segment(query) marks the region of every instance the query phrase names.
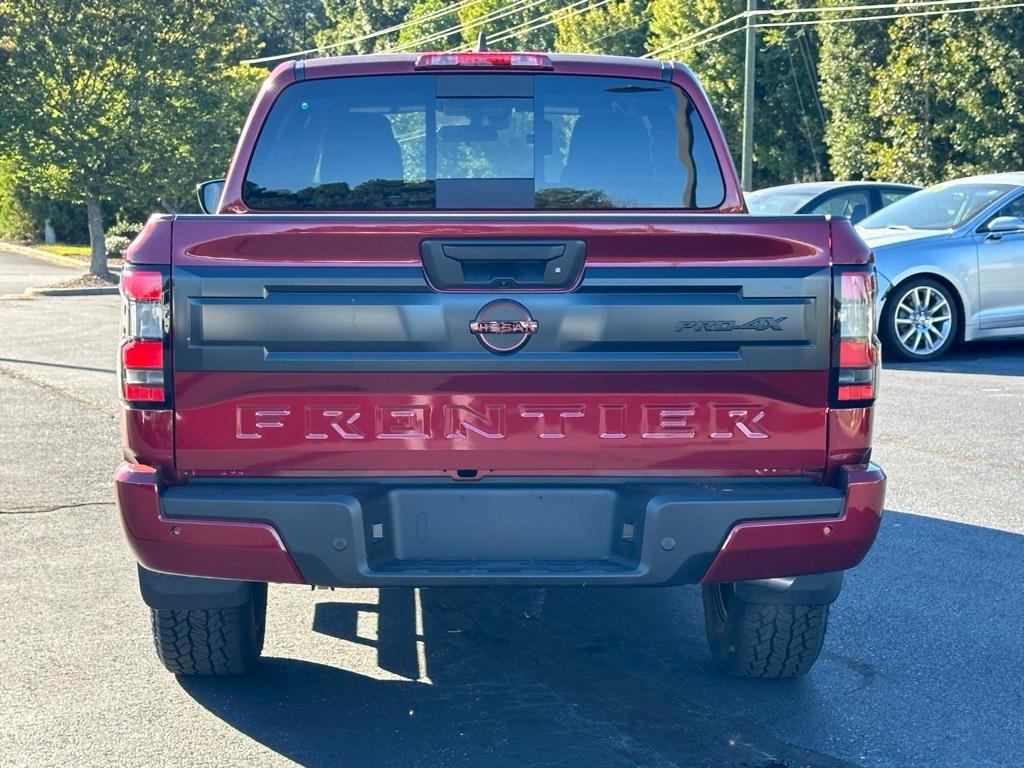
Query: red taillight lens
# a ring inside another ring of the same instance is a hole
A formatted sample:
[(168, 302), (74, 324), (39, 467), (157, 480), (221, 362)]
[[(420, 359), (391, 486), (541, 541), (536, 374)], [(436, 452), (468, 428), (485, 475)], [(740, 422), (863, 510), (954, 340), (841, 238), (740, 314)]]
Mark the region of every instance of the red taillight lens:
[(165, 400), (165, 394), (162, 386), (151, 386), (132, 384), (125, 384), (124, 389), (124, 396), (126, 400), (141, 402), (159, 402)]
[(165, 274), (155, 270), (137, 270), (129, 266), (122, 273), (121, 290), (123, 305), (122, 328), (122, 341), (120, 351), (120, 374), (122, 398), (130, 403), (164, 403), (168, 397), (165, 388), (166, 338), (165, 319), (167, 315), (164, 302), (165, 288)]
[(840, 401), (855, 401), (873, 399), (874, 395), (874, 388), (873, 384), (866, 384), (862, 385), (839, 385), (836, 398)]
[(869, 339), (840, 339), (839, 358), (839, 364), (840, 368), (861, 367), (870, 367), (876, 364), (876, 350)]
[(416, 61), (415, 68), (450, 68), (454, 67), (473, 68), (529, 68), (552, 69), (549, 57), (541, 54), (523, 53), (474, 52), (472, 53), (431, 53), (421, 54)]
[(130, 339), (123, 344), (121, 349), (122, 355), (122, 365), (126, 368), (134, 368), (151, 369), (163, 367), (163, 340), (152, 340)]
[(835, 404), (849, 407), (869, 404), (876, 396), (878, 372), (880, 361), (880, 346), (875, 333), (875, 320), (876, 278), (873, 269), (858, 268), (839, 271), (835, 277), (835, 345), (833, 353), (833, 400)]
[(160, 272), (152, 271), (132, 270), (124, 272), (120, 284), (121, 291), (127, 299), (135, 301), (159, 301), (162, 295), (163, 287), (163, 276)]

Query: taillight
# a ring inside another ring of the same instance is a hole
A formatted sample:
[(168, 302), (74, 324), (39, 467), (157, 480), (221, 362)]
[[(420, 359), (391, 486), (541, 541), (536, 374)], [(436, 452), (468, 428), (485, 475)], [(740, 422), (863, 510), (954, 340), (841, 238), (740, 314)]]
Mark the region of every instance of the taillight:
[(166, 405), (168, 398), (167, 384), (169, 356), (167, 327), (166, 284), (166, 273), (151, 268), (141, 269), (126, 267), (121, 277), (120, 288), (122, 299), (122, 326), (119, 362), (121, 393), (123, 399), (131, 404), (154, 405)]
[(473, 52), (469, 53), (428, 53), (422, 54), (416, 59), (415, 67), (420, 69), (425, 68), (518, 68), (551, 69), (552, 65), (550, 59), (543, 54), (525, 53), (491, 52)]
[(875, 305), (877, 286), (875, 271), (871, 268), (837, 268), (834, 280), (835, 319), (832, 376), (832, 405), (839, 407), (858, 407), (871, 404), (877, 395), (878, 375), (880, 364), (880, 345), (875, 332)]

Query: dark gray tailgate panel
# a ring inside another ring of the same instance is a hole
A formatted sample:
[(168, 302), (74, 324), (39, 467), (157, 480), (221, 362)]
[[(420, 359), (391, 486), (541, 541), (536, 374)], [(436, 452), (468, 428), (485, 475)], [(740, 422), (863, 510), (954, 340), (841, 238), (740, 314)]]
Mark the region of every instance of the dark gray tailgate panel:
[[(174, 267), (175, 368), (182, 371), (574, 371), (643, 370), (674, 371), (825, 370), (829, 364), (831, 280), (829, 268), (739, 268), (587, 267), (580, 287), (572, 293), (436, 293), (429, 288), (419, 267)], [(507, 297), (525, 306), (539, 328), (522, 351), (499, 357), (483, 348), (468, 327), (484, 304)]]

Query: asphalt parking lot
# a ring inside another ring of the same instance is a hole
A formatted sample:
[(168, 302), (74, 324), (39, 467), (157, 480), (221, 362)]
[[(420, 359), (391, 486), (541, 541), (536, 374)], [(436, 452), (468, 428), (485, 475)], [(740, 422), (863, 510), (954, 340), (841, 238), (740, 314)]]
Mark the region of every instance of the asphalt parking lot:
[[(157, 665), (133, 567), (111, 504), (110, 476), (120, 456), (115, 397), (114, 348), (119, 309), (116, 296), (0, 298), (0, 601), (0, 765), (7, 766), (695, 766), (781, 768), (804, 766), (967, 767), (1024, 766), (1024, 504), (1024, 344), (966, 346), (937, 364), (886, 369), (876, 434), (876, 459), (890, 475), (887, 511), (878, 542), (863, 564), (850, 574), (833, 614), (823, 658), (807, 679), (784, 682), (729, 680), (714, 671), (705, 645), (698, 593), (694, 588), (635, 590), (310, 590), (297, 587), (271, 587), (265, 660), (257, 674), (241, 679), (176, 679)], [(0, 294), (71, 276), (65, 269), (0, 253)]]

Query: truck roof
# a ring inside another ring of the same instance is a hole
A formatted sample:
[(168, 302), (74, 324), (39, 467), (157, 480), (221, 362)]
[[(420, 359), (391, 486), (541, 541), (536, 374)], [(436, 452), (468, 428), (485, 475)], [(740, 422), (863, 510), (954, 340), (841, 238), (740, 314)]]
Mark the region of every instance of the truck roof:
[[(552, 63), (553, 71), (566, 74), (596, 74), (660, 79), (666, 70), (678, 69), (696, 79), (688, 67), (680, 63), (621, 56), (566, 53), (493, 51), (493, 53), (525, 53), (545, 56)], [(353, 74), (353, 69), (363, 73), (405, 73), (417, 71), (415, 67), (416, 61), (424, 53), (394, 53), (339, 56), (287, 61), (277, 69), (294, 69), (305, 77), (330, 77), (344, 73)], [(511, 68), (497, 68), (485, 71), (496, 74), (519, 71), (530, 71)]]

